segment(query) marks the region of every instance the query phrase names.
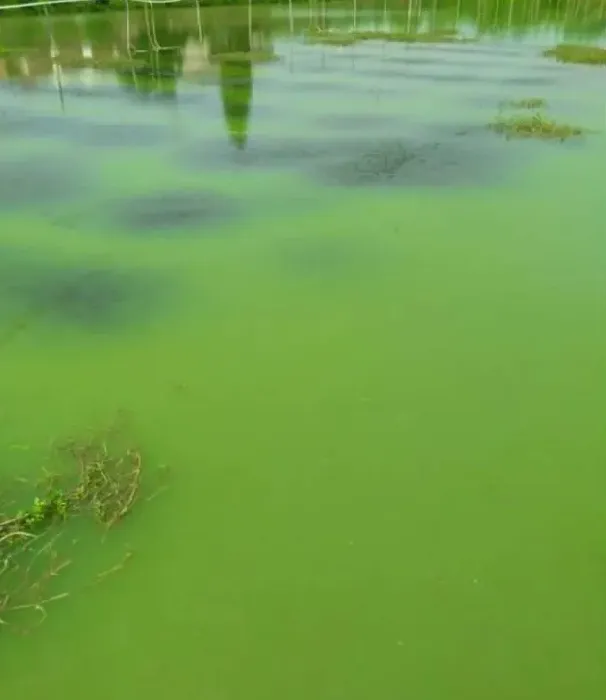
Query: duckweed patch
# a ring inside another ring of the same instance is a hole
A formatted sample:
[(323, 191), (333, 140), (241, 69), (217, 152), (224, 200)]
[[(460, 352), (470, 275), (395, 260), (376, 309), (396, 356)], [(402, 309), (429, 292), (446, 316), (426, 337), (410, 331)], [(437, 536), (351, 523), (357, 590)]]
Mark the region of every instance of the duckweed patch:
[(545, 57), (552, 58), (561, 63), (567, 63), (600, 66), (606, 66), (606, 48), (602, 48), (593, 46), (570, 44), (561, 44), (542, 52)]

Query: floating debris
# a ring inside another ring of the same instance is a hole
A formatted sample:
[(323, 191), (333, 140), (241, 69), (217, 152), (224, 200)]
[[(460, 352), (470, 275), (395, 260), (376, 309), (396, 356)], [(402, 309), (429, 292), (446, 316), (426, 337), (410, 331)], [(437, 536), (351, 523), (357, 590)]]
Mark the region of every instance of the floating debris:
[[(65, 552), (70, 546), (63, 536), (69, 521), (76, 517), (91, 517), (107, 531), (118, 525), (132, 510), (140, 496), (143, 465), (142, 453), (135, 447), (110, 447), (107, 440), (113, 436), (110, 431), (104, 437), (69, 442), (57, 448), (59, 454), (68, 457), (75, 469), (68, 473), (54, 474), (43, 469), (43, 478), (37, 485), (40, 493), (32, 498), (27, 506), (9, 514), (7, 510), (14, 507), (15, 500), (6, 488), (0, 490), (0, 624), (22, 631), (23, 612), (38, 613), (38, 623), (46, 618), (48, 604), (67, 598), (69, 591), (56, 591), (56, 581), (62, 571), (73, 563)], [(128, 551), (120, 562), (97, 575), (96, 582), (120, 570), (133, 555)]]
[(532, 138), (564, 141), (572, 137), (582, 136), (587, 130), (577, 126), (557, 122), (539, 113), (531, 115), (519, 115), (508, 117), (499, 117), (492, 123), (488, 125), (491, 130), (508, 138)]
[(560, 44), (553, 48), (542, 52), (545, 57), (553, 58), (557, 61), (563, 63), (569, 63), (589, 65), (597, 65), (606, 66), (606, 48), (592, 46), (569, 44)]

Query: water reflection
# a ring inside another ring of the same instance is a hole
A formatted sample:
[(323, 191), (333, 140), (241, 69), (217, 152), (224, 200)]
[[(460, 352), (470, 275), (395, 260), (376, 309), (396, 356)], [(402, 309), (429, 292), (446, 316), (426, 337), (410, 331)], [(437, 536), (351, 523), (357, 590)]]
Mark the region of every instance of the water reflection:
[(128, 55), (120, 57), (120, 61), (116, 68), (116, 72), (119, 82), (125, 89), (145, 98), (154, 96), (171, 99), (176, 97), (177, 83), (182, 75), (186, 47), (190, 36), (186, 29), (170, 25), (165, 21), (154, 22), (153, 36), (148, 27), (136, 27), (134, 37), (128, 47)]
[[(376, 4), (353, 0), (349, 10), (331, 14), (324, 3), (313, 2), (289, 12), (270, 7), (178, 8), (148, 5), (134, 9), (126, 0), (126, 12), (40, 16), (20, 15), (8, 10), (0, 14), (0, 77), (31, 91), (55, 84), (63, 101), (83, 91), (100, 93), (118, 87), (122, 94), (146, 102), (161, 100), (176, 103), (185, 92), (219, 90), (230, 144), (241, 150), (247, 146), (249, 123), (253, 109), (253, 85), (258, 65), (274, 58), (274, 38), (286, 35), (295, 40), (309, 27), (351, 29), (441, 30), (457, 26), (474, 35), (521, 35), (538, 29), (552, 31), (554, 37), (598, 36), (606, 32), (606, 4), (601, 0), (535, 0), (526, 3), (515, 0), (413, 0), (404, 7), (394, 0)], [(317, 46), (325, 70), (325, 54), (337, 58), (337, 52)], [(321, 83), (329, 91), (338, 88), (337, 82)], [(290, 58), (290, 70), (297, 73), (297, 60)], [(299, 72), (311, 70), (303, 59)], [(389, 66), (384, 62), (380, 68), (384, 75)], [(481, 45), (469, 49), (478, 55)], [(480, 79), (471, 72), (466, 80)], [(461, 46), (458, 57), (464, 56), (465, 48)]]
[(264, 51), (271, 53), (271, 43), (267, 41), (268, 33), (258, 33), (258, 18), (245, 9), (237, 8), (231, 12), (227, 25), (214, 21), (212, 14), (202, 26), (200, 15), (196, 13), (196, 26), (176, 21), (173, 14), (144, 10), (142, 25), (140, 16), (135, 19), (134, 28), (129, 23), (127, 41), (129, 55), (122, 57), (124, 63), (116, 69), (120, 83), (127, 89), (143, 97), (157, 96), (176, 100), (178, 83), (183, 78), (194, 80), (202, 78), (204, 82), (219, 82), (227, 132), (233, 145), (241, 150), (246, 144), (252, 97), (254, 57)]
[[(203, 89), (216, 84), (220, 92), (228, 135), (232, 144), (239, 149), (245, 147), (251, 110), (254, 64), (266, 61), (273, 56), (269, 11), (265, 9), (232, 8), (227, 16), (212, 12), (205, 13), (150, 6), (133, 12), (128, 7), (125, 14), (102, 14), (53, 17), (48, 21), (32, 17), (11, 17), (11, 31), (0, 55), (0, 78), (8, 79), (25, 89), (37, 89), (55, 83), (61, 96), (80, 93), (85, 89), (100, 91), (112, 74), (116, 83), (125, 93), (142, 100), (178, 101), (179, 85), (189, 89), (193, 85)], [(0, 17), (0, 33), (2, 22), (9, 22), (6, 14)]]

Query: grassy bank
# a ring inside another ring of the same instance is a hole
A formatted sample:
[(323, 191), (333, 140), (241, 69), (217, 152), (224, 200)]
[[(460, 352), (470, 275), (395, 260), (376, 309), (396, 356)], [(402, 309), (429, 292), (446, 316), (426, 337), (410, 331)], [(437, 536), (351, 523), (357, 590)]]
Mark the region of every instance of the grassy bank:
[[(536, 8), (534, 3), (526, 2), (502, 2), (494, 0), (436, 0), (430, 3), (419, 0), (415, 9), (422, 11), (455, 11), (459, 16), (472, 15), (490, 16), (492, 25), (500, 15), (506, 17), (510, 25), (519, 23), (515, 20), (529, 12), (536, 16)], [(605, 6), (601, 0), (544, 0), (539, 8), (542, 13), (553, 13), (564, 12), (573, 20), (582, 13), (586, 19), (590, 16), (595, 20), (605, 15)], [(49, 6), (51, 12), (72, 12), (118, 10), (124, 9), (128, 0), (77, 0)], [(178, 7), (212, 7), (279, 5), (289, 7), (289, 0), (180, 0)], [(400, 12), (407, 7), (399, 0), (357, 0), (356, 5), (358, 10), (396, 11)], [(318, 9), (352, 8), (355, 0), (293, 0), (292, 4), (297, 7), (310, 7)], [(26, 4), (33, 0), (0, 0), (0, 7)], [(130, 0), (130, 5), (143, 5), (141, 0)], [(23, 8), (24, 12), (38, 12), (39, 8)]]

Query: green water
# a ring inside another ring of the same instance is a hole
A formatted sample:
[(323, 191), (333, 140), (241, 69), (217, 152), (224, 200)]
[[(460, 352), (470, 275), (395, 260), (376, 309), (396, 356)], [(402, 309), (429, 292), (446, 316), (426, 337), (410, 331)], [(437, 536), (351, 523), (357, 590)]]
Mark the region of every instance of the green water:
[[(214, 10), (155, 10), (156, 52), (142, 13), (129, 16), (139, 63), (127, 62), (125, 14), (22, 17), (4, 11), (0, 24), (0, 261), (0, 450), (4, 474), (37, 475), (52, 439), (80, 434), (126, 411), (150, 475), (160, 463), (170, 466), (170, 489), (136, 509), (104, 542), (91, 533), (58, 587), (73, 595), (49, 607), (46, 622), (25, 637), (0, 627), (0, 692), (3, 698), (205, 698), (209, 700), (486, 700), (599, 700), (606, 694), (606, 259), (604, 177), (606, 68), (558, 65), (540, 53), (562, 39), (606, 43), (601, 4), (487, 6), (459, 6), (337, 10), (265, 8)], [(421, 10), (427, 22), (456, 22), (478, 44), (415, 46), (369, 42), (343, 49), (306, 45), (301, 33), (311, 26), (406, 27)], [(545, 97), (553, 117), (595, 130), (577, 142), (505, 141), (486, 129), (502, 100)], [(212, 61), (212, 55), (250, 49), (278, 54), (270, 63)], [(101, 586), (86, 586), (95, 573), (120, 560), (126, 548), (135, 552), (128, 566)], [(59, 51), (60, 81), (53, 81), (49, 31)]]

